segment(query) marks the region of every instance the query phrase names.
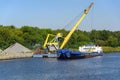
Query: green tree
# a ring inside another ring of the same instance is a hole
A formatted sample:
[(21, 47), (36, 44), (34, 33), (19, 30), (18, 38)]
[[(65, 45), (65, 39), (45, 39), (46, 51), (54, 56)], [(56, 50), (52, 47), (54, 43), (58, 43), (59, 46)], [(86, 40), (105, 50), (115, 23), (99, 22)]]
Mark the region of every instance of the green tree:
[(118, 43), (118, 39), (117, 38), (113, 36), (109, 36), (107, 42), (109, 47), (110, 46), (115, 47), (119, 44), (116, 43)]
[(106, 41), (102, 40), (97, 40), (95, 44), (101, 46), (106, 46)]

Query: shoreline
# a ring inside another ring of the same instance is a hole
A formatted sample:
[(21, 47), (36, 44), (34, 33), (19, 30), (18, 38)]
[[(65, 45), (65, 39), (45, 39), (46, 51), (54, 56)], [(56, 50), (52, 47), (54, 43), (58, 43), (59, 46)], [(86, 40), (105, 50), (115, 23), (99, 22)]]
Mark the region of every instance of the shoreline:
[(33, 53), (2, 53), (4, 54), (0, 54), (0, 61), (3, 60), (9, 60), (16, 59), (29, 58), (33, 57)]
[[(120, 52), (120, 45), (119, 47), (115, 47), (105, 46), (101, 46), (103, 50), (103, 53), (109, 53), (116, 52)], [(78, 49), (74, 48), (70, 48), (71, 50), (78, 51)]]
[[(0, 61), (11, 60), (18, 59), (31, 58), (33, 57), (33, 53), (1, 53), (0, 56)], [(112, 47), (106, 46), (102, 46), (103, 52), (103, 53), (108, 54), (112, 53), (113, 52), (120, 52), (120, 47)], [(78, 50), (76, 49), (71, 49), (76, 51)]]
[(112, 47), (106, 46), (102, 46), (103, 52), (106, 53), (119, 52), (120, 52), (120, 47)]

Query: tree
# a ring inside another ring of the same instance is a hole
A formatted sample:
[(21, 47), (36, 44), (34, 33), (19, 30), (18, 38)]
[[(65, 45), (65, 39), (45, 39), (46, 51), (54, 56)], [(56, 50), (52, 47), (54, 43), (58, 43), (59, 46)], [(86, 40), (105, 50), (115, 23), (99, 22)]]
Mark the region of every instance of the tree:
[(99, 35), (98, 31), (94, 30), (92, 30), (89, 36), (90, 36), (91, 41), (95, 43), (97, 39), (98, 40), (99, 39)]
[(109, 47), (110, 46), (115, 47), (119, 44), (116, 43), (118, 43), (118, 39), (117, 38), (113, 36), (109, 36), (107, 42)]
[(106, 46), (106, 41), (102, 40), (97, 40), (95, 44), (101, 46)]

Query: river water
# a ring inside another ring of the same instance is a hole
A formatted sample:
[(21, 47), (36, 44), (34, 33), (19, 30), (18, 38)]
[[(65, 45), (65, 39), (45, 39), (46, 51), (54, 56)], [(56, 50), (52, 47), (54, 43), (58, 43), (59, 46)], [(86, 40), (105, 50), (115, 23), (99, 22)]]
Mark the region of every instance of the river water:
[(111, 54), (105, 54), (102, 56), (91, 58), (83, 59), (65, 60), (58, 60), (54, 58), (32, 58), (22, 59), (14, 60), (0, 61), (0, 80), (120, 80), (120, 53), (113, 53)]

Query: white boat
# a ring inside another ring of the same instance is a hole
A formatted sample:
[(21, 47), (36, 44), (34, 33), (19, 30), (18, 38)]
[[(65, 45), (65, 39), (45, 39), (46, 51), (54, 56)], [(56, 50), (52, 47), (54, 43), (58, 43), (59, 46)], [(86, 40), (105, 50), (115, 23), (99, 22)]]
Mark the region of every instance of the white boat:
[(79, 47), (79, 51), (82, 53), (87, 53), (85, 54), (90, 53), (102, 53), (103, 52), (102, 47), (94, 45), (95, 44), (89, 44)]

